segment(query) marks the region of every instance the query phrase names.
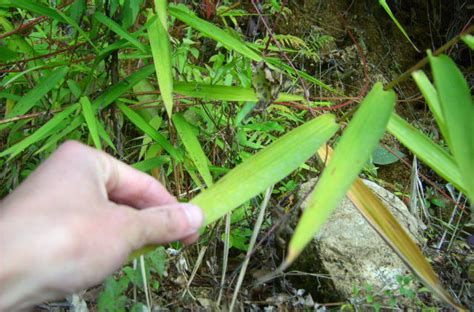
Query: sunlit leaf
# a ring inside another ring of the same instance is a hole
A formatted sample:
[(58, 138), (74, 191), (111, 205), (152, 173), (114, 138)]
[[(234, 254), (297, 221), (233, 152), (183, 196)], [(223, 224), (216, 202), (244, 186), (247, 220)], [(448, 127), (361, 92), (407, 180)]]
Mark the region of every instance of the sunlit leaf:
[(289, 244), (288, 254), (282, 266), (283, 269), (292, 263), (310, 241), (336, 207), (367, 162), (383, 134), (394, 105), (396, 97), (393, 90), (384, 91), (382, 83), (377, 83), (365, 98), (341, 137), (332, 158), (323, 172), (314, 190), (308, 197), (308, 204), (298, 224)]
[[(148, 26), (148, 35), (149, 39), (158, 81), (158, 83), (165, 107), (169, 117), (172, 115), (173, 103), (173, 82), (171, 56), (171, 47), (167, 30), (167, 0), (155, 0), (155, 7), (159, 18), (154, 20), (155, 21)], [(152, 13), (149, 17), (153, 17)]]
[(474, 107), (470, 90), (468, 85), (461, 72), (452, 59), (445, 55), (435, 57), (430, 54), (430, 61), (442, 111), (449, 137), (447, 142), (459, 168), (467, 194), (472, 204), (474, 201), (474, 179), (473, 175), (474, 171)]

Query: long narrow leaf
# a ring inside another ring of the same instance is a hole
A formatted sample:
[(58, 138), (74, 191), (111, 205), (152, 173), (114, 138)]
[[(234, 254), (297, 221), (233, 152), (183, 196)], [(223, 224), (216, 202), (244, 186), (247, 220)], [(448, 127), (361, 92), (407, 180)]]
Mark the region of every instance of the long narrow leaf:
[(442, 177), (464, 192), (466, 189), (462, 180), (461, 174), (457, 165), (452, 156), (450, 155), (443, 149), (432, 141), (420, 131), (415, 128), (395, 113), (393, 113), (389, 121), (387, 129), (394, 136), (405, 146), (420, 159)]
[[(258, 98), (253, 88), (245, 88), (236, 86), (212, 85), (202, 83), (184, 82), (174, 82), (174, 92), (181, 95), (193, 97), (202, 98), (209, 100), (227, 101), (254, 102), (258, 101)], [(280, 93), (275, 102), (294, 101), (303, 101), (306, 99), (302, 96), (289, 94), (287, 93)]]
[(445, 123), (440, 104), (437, 91), (423, 71), (419, 70), (412, 73), (412, 76), (426, 101), (444, 137), (447, 141), (449, 138), (445, 125)]
[(143, 52), (147, 53), (147, 49), (144, 44), (142, 44), (139, 40), (134, 37), (127, 31), (114, 21), (100, 12), (96, 11), (94, 15), (94, 18), (106, 26), (112, 31), (124, 39), (128, 41)]
[(155, 70), (153, 65), (149, 65), (143, 67), (118, 83), (110, 88), (96, 99), (93, 102), (93, 108), (97, 110), (98, 109), (103, 109), (114, 102), (118, 98), (127, 91), (131, 89), (139, 82), (151, 75)]
[(327, 167), (323, 172), (314, 190), (309, 196), (309, 202), (297, 226), (289, 245), (288, 254), (281, 268), (286, 267), (294, 261), (314, 235), (320, 228), (343, 197), (355, 179), (369, 159), (384, 131), (395, 103), (396, 96), (393, 90), (384, 91), (382, 83), (376, 83), (364, 100), (340, 139), (333, 156)]
[(170, 155), (179, 160), (183, 159), (182, 158), (178, 151), (174, 147), (163, 135), (158, 132), (151, 126), (139, 115), (134, 111), (125, 105), (123, 104), (119, 104), (118, 107), (131, 122), (146, 134), (149, 136), (164, 148)]
[(181, 114), (175, 114), (172, 119), (178, 133), (189, 155), (207, 186), (208, 187), (212, 186), (213, 182), (211, 173), (210, 173), (208, 165), (209, 161), (204, 152), (197, 138), (194, 134), (192, 128)]
[(81, 97), (80, 101), (82, 108), (82, 112), (87, 125), (91, 136), (95, 146), (98, 150), (102, 150), (102, 146), (101, 144), (100, 137), (98, 129), (98, 122), (96, 118), (95, 114), (89, 99), (87, 98), (89, 97)]
[(148, 27), (148, 34), (155, 67), (160, 91), (165, 107), (169, 117), (172, 117), (173, 99), (173, 82), (171, 58), (171, 47), (167, 30), (167, 0), (155, 0), (156, 11), (159, 17)]
[(205, 213), (205, 225), (209, 224), (262, 192), (267, 188), (282, 179), (296, 169), (315, 153), (319, 147), (331, 137), (337, 130), (338, 126), (333, 115), (327, 114), (314, 119), (291, 131), (229, 172), (214, 185), (191, 200), (191, 202), (201, 207)]
[[(57, 83), (63, 79), (68, 71), (68, 68), (62, 67), (53, 71), (47, 76), (40, 80), (39, 84), (25, 95), (21, 99), (7, 115), (6, 117), (9, 118), (24, 114), (34, 107), (40, 99), (44, 97), (49, 91), (56, 87)], [(0, 130), (4, 128), (1, 127), (5, 125), (1, 125)]]
[(34, 1), (28, 0), (3, 0), (0, 5), (6, 7), (19, 8), (27, 10), (35, 13), (39, 15), (46, 16), (62, 22), (66, 21), (53, 9), (42, 5), (41, 5)]
[(403, 27), (398, 21), (392, 12), (386, 1), (387, 0), (379, 0), (379, 4), (381, 5), (392, 20), (396, 25), (397, 27), (402, 33), (405, 37), (411, 44), (417, 52), (421, 52), (420, 51), (413, 42), (410, 38), (407, 33)]
[(65, 110), (57, 114), (50, 120), (32, 134), (26, 137), (26, 138), (14, 145), (0, 153), (0, 157), (10, 156), (9, 159), (13, 158), (20, 153), (30, 146), (36, 143), (44, 138), (49, 135), (52, 135), (57, 126), (61, 124), (70, 114), (78, 108), (78, 104), (74, 104), (69, 107)]
[(452, 59), (445, 55), (435, 57), (430, 54), (429, 58), (432, 68), (435, 83), (438, 93), (440, 103), (449, 137), (448, 144), (458, 166), (462, 176), (467, 195), (472, 203), (474, 203), (474, 180), (473, 176), (474, 170), (474, 107), (469, 87), (461, 72)]
[(236, 38), (228, 32), (194, 15), (192, 15), (184, 10), (178, 7), (170, 7), (169, 10), (170, 15), (171, 15), (200, 32), (204, 35), (224, 45), (227, 49), (235, 51), (255, 61), (262, 61), (262, 56), (250, 48), (242, 41)]

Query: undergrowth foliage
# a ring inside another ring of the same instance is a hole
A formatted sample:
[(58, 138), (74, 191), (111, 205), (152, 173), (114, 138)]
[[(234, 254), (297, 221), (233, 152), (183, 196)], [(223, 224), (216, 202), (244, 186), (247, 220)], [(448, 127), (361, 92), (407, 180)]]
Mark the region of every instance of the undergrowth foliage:
[[(426, 100), (446, 142), (447, 149), (437, 144), (394, 112), (396, 80), (385, 87), (379, 82), (373, 84), (357, 99), (339, 104), (339, 98), (348, 98), (341, 90), (296, 67), (291, 60), (317, 62), (335, 48), (335, 38), (321, 31), (312, 30), (307, 38), (273, 33), (267, 17), (276, 14), (287, 21), (292, 14), (285, 1), (271, 1), (246, 7), (225, 0), (216, 8), (214, 1), (169, 5), (165, 0), (54, 1), (0, 0), (0, 62), (1, 144), (0, 161), (1, 197), (5, 196), (62, 142), (68, 139), (83, 141), (109, 153), (158, 179), (181, 200), (195, 203), (204, 208), (207, 226), (202, 235), (203, 254), (215, 238), (216, 231), (225, 243), (224, 260), (232, 247), (244, 252), (250, 250), (256, 198), (276, 184), (272, 194), (280, 201), (287, 200), (309, 174), (322, 173), (289, 244), (287, 256), (277, 271), (281, 272), (295, 260), (347, 192), (359, 210), (432, 293), (451, 306), (461, 307), (444, 288), (425, 257), (382, 203), (358, 182), (358, 174), (372, 164), (390, 163), (405, 155), (398, 151), (391, 156), (378, 145), (386, 129), (428, 166), (463, 193), (471, 202), (474, 198), (473, 166), (474, 152), (474, 113), (469, 88), (461, 72), (450, 58), (437, 51), (425, 58), (431, 65), (434, 83), (421, 71), (414, 72), (413, 77)], [(97, 303), (101, 311), (141, 311), (151, 304), (150, 297), (162, 290), (167, 257), (183, 247), (177, 244), (169, 248), (150, 246), (133, 254), (134, 263), (106, 281)], [(400, 293), (420, 304), (406, 286), (410, 281), (400, 278)], [(407, 39), (416, 47), (384, 1), (379, 1)], [(228, 217), (226, 230), (220, 231), (218, 219)], [(337, 110), (355, 102), (361, 104), (340, 114)], [(277, 225), (270, 220), (262, 225), (266, 231)], [(133, 288), (140, 298), (132, 301), (129, 293)], [(372, 291), (366, 289), (367, 302), (373, 300)], [(315, 160), (318, 150), (323, 166)], [(462, 39), (472, 44), (471, 36)]]

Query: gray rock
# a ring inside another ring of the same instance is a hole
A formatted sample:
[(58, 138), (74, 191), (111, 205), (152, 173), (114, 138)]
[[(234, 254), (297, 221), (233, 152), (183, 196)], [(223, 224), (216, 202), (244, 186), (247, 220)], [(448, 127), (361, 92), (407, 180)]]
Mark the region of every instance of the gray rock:
[[(349, 199), (345, 197), (339, 206), (333, 213), (319, 232), (314, 238), (312, 244), (320, 255), (314, 257), (323, 263), (315, 263), (315, 268), (323, 268), (331, 275), (334, 285), (338, 292), (347, 298), (351, 297), (353, 286), (361, 288), (368, 284), (372, 285), (374, 290), (397, 289), (396, 277), (408, 273), (407, 267), (362, 216)], [(390, 209), (392, 213), (398, 221), (419, 245), (422, 240), (421, 231), (416, 219), (412, 216), (404, 203), (396, 196), (375, 183), (364, 179), (365, 184), (375, 192)], [(317, 181), (313, 180), (301, 186), (300, 198), (304, 197), (313, 187)], [(304, 210), (305, 203), (301, 206)]]

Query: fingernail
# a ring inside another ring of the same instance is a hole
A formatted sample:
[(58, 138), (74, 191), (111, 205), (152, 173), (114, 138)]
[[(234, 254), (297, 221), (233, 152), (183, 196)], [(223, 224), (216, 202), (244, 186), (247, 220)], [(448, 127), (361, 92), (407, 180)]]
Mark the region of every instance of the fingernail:
[(185, 213), (188, 219), (188, 223), (192, 229), (197, 230), (201, 227), (204, 220), (204, 216), (202, 210), (197, 206), (190, 204), (185, 204), (183, 205)]

